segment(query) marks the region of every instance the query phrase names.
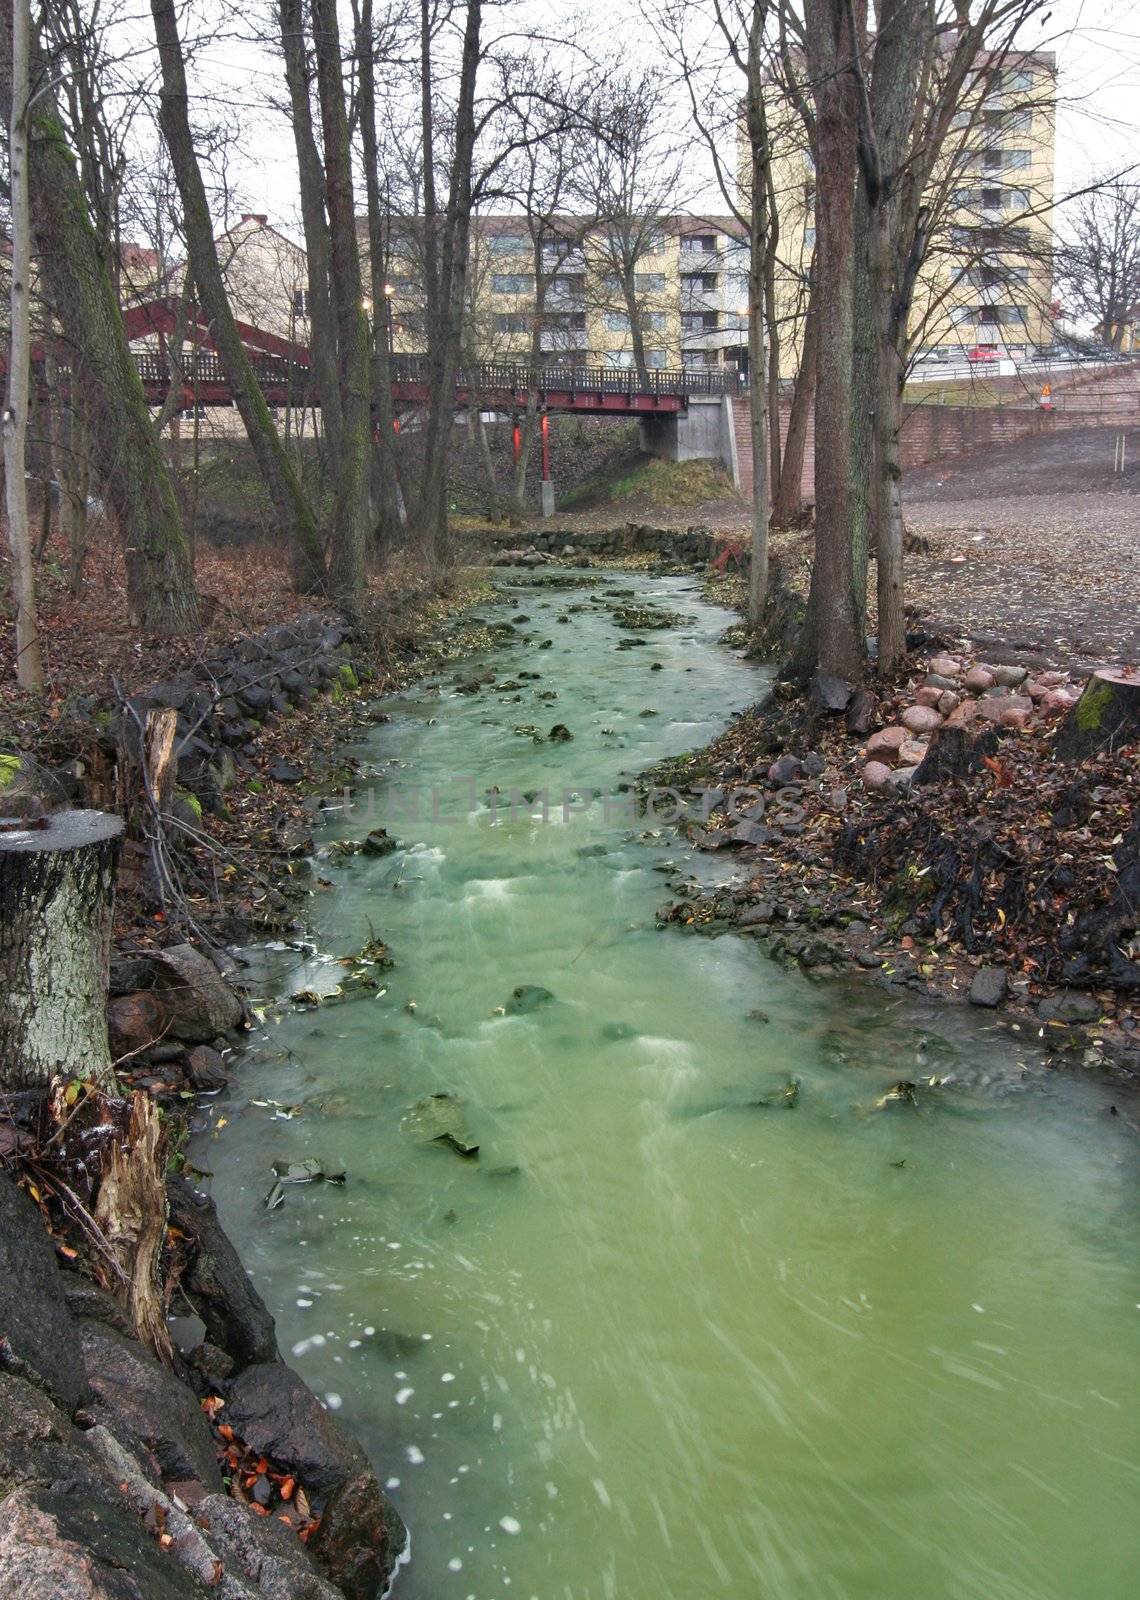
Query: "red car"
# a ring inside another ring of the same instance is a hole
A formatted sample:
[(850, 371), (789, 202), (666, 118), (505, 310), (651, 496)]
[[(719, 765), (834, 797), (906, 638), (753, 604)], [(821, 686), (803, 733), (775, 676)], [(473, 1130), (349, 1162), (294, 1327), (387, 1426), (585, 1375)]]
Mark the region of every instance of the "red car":
[(1000, 361), (1000, 353), (998, 347), (993, 345), (978, 345), (966, 352), (966, 360), (972, 363), (985, 363)]

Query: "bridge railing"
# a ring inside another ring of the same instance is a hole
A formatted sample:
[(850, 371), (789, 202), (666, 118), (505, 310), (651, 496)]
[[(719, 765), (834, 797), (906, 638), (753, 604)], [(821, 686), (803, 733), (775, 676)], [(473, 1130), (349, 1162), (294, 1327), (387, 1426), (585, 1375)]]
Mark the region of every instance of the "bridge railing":
[[(499, 394), (524, 395), (534, 388), (541, 393), (584, 395), (649, 396), (663, 398), (715, 398), (740, 392), (740, 378), (735, 368), (698, 370), (652, 369), (640, 374), (635, 368), (555, 365), (535, 369), (525, 364), (497, 363), (470, 363), (459, 367), (455, 388), (473, 400), (485, 395), (491, 402)], [(261, 388), (283, 390), (298, 398), (312, 394), (313, 375), (308, 367), (287, 358), (263, 354), (250, 354), (250, 364)], [(187, 365), (184, 376), (188, 384), (209, 388), (226, 385), (226, 376), (216, 352), (199, 349)], [(426, 389), (431, 379), (427, 357), (398, 355), (392, 357), (392, 374), (395, 385)], [(143, 382), (167, 387), (175, 376), (169, 357), (154, 349), (135, 352), (136, 365)]]

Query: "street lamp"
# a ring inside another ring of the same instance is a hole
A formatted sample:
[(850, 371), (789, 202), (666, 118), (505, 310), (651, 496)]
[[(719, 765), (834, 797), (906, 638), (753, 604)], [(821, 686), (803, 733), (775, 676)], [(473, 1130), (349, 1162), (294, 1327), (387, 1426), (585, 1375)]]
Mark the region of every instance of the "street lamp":
[(389, 355), (394, 354), (394, 344), (392, 314), (392, 297), (394, 293), (394, 286), (390, 283), (384, 283), (383, 292), (385, 299), (385, 313)]

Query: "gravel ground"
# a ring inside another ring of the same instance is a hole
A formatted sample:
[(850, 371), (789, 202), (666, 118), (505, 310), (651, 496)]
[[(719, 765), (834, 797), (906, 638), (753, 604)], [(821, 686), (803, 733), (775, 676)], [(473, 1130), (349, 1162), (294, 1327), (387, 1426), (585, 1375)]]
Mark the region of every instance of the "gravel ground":
[(1089, 429), (1033, 440), (909, 475), (905, 487), (907, 529), (928, 541), (929, 553), (910, 558), (908, 596), (949, 631), (1037, 650), (1056, 660), (1090, 666), (1105, 660), (1140, 661), (1140, 431), (1127, 435), (1126, 473), (1113, 475), (1114, 429)]

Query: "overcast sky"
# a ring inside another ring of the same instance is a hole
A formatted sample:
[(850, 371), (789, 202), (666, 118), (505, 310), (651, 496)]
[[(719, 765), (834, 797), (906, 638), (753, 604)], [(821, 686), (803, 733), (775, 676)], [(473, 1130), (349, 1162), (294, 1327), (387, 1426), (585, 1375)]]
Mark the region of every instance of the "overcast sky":
[[(1057, 54), (1059, 70), (1056, 165), (1058, 199), (1108, 170), (1123, 170), (1140, 161), (1140, 0), (1058, 0), (1058, 4), (1028, 25), (1022, 43), (1028, 48), (1051, 49)], [(254, 45), (230, 38), (202, 49), (195, 62), (197, 82), (241, 120), (243, 151), (231, 170), (241, 208), (267, 213), (276, 225), (299, 237), (295, 171), (291, 138), (284, 119), (265, 108), (267, 97), (285, 98), (280, 63)], [(591, 38), (601, 58), (636, 65), (648, 60), (648, 31), (635, 0), (610, 0), (602, 21), (595, 6), (590, 11)], [(192, 0), (185, 17), (193, 19), (197, 6), (211, 10), (210, 0)], [(703, 201), (711, 209), (724, 209), (708, 194)]]

